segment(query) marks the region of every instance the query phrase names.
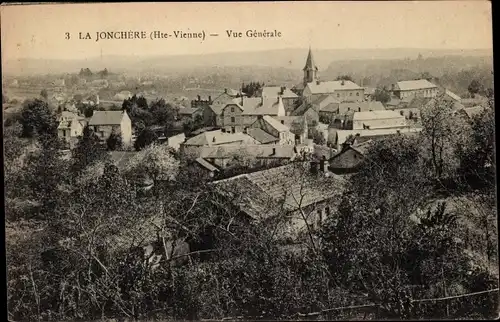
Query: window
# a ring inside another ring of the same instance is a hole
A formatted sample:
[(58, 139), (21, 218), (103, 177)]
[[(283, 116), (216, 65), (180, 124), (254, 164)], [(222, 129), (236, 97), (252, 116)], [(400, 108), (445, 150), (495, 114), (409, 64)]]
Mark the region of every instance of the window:
[(357, 91), (356, 96), (359, 96), (359, 92), (358, 93)]
[(235, 127), (231, 127), (231, 133), (235, 133)]
[(337, 97), (340, 97), (340, 95), (341, 94), (337, 93)]
[(234, 107), (231, 107), (231, 112), (234, 112)]
[(350, 91), (349, 96), (352, 96), (352, 92), (351, 93)]
[(235, 123), (235, 117), (231, 117), (231, 123)]

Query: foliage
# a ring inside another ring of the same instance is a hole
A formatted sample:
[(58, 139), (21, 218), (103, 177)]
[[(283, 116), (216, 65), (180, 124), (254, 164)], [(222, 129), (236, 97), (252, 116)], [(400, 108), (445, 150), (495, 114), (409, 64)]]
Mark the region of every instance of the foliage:
[(92, 77), (93, 75), (92, 71), (88, 68), (84, 68), (86, 69), (81, 68), (80, 73), (79, 71), (79, 76), (84, 77)]
[(249, 97), (257, 97), (255, 96), (259, 95), (259, 91), (265, 86), (264, 83), (254, 82), (252, 80), (252, 82), (245, 84), (246, 83), (242, 83), (241, 91), (247, 95)]
[(375, 94), (374, 92), (373, 98), (375, 101), (379, 101), (383, 104), (384, 104), (390, 101), (390, 94), (387, 90), (378, 88), (376, 89), (375, 90)]
[(87, 167), (98, 161), (105, 160), (108, 156), (104, 148), (96, 134), (91, 130), (89, 126), (86, 126), (83, 130), (83, 135), (80, 137), (76, 146), (72, 151), (72, 164), (71, 168), (73, 175), (78, 175)]
[(344, 80), (348, 81), (352, 81), (353, 83), (353, 78), (349, 75), (341, 75), (337, 77), (336, 80), (339, 81)]
[(151, 104), (150, 111), (154, 119), (154, 124), (160, 125), (165, 127), (165, 132), (169, 132), (174, 126), (174, 123), (177, 115), (177, 111), (170, 103), (166, 103), (164, 99), (161, 99), (156, 101)]
[(48, 93), (46, 89), (42, 89), (41, 93), (40, 94), (41, 97), (46, 100), (48, 99)]
[(311, 128), (310, 131), (311, 132), (310, 134), (312, 137), (314, 143), (318, 145), (324, 145), (326, 144), (326, 140), (322, 132), (321, 132), (315, 128)]
[(122, 146), (122, 138), (120, 133), (118, 133), (112, 132), (106, 141), (106, 143), (108, 150), (113, 151), (120, 149)]
[(44, 134), (57, 134), (57, 128), (56, 117), (49, 107), (47, 102), (36, 99), (31, 101), (26, 101), (23, 105), (20, 122), (23, 128), (22, 135), (24, 137), (32, 137)]
[(138, 151), (148, 146), (157, 141), (158, 137), (155, 131), (154, 131), (149, 128), (146, 128), (141, 131), (137, 137), (135, 142), (134, 143), (134, 148)]
[(477, 79), (473, 79), (469, 85), (468, 87), (468, 91), (472, 96), (474, 99), (474, 95), (479, 93), (483, 91), (483, 86)]
[(145, 174), (154, 181), (159, 180), (168, 180), (173, 178), (177, 175), (179, 168), (179, 162), (170, 154), (170, 148), (166, 145), (151, 144), (143, 149), (134, 156), (125, 167), (124, 172), (129, 175), (134, 176)]

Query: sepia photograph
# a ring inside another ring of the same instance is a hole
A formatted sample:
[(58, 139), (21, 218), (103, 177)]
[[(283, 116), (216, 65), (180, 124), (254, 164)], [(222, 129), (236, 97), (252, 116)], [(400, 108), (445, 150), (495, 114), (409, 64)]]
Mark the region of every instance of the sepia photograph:
[(351, 1), (52, 3), (0, 5), (3, 126), (5, 250), (7, 321), (168, 321), (183, 320), (240, 321), (455, 320), (499, 318), (499, 285), (492, 5), (491, 1)]

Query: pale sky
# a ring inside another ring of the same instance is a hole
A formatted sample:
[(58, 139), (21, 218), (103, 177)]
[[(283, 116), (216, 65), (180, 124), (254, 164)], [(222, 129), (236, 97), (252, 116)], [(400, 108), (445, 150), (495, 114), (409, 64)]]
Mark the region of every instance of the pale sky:
[[(30, 5), (2, 6), (1, 17), (2, 60), (25, 58), (79, 59), (104, 55), (129, 55), (133, 56), (158, 55), (197, 54), (219, 52), (295, 48), (331, 49), (344, 48), (417, 48), (448, 49), (481, 49), (492, 48), (492, 26), (490, 1), (454, 1), (312, 2), (299, 1), (295, 2), (201, 3), (133, 3)], [(204, 42), (196, 39), (149, 39), (150, 33), (156, 30), (171, 33), (176, 30), (212, 33), (219, 33), (219, 37), (207, 37)], [(96, 31), (145, 31), (149, 38), (144, 40), (111, 40), (95, 41)], [(282, 38), (254, 39), (250, 38), (228, 39), (225, 34), (228, 29), (244, 32), (249, 29), (260, 31), (276, 29), (282, 33)], [(78, 32), (90, 33), (92, 40), (78, 40)], [(65, 40), (65, 32), (70, 32), (71, 40)]]

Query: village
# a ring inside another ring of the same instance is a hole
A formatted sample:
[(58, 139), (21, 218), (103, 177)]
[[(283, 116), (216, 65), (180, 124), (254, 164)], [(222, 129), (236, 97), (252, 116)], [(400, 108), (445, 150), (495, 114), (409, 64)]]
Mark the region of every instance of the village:
[[(204, 95), (198, 84), (168, 97), (154, 89), (162, 77), (138, 79), (135, 92), (124, 76), (104, 70), (95, 73), (83, 68), (70, 87), (62, 77), (45, 86), (42, 77), (37, 85), (14, 81), (8, 83), (9, 99), (4, 99), (7, 203), (6, 217), (11, 263), (11, 289), (36, 293), (40, 284), (49, 290), (35, 298), (47, 318), (116, 315), (137, 318), (151, 317), (249, 319), (275, 318), (298, 319), (310, 316), (345, 319), (369, 319), (407, 317), (489, 315), (497, 306), (498, 278), (494, 186), (493, 94), (471, 83), (468, 96), (463, 98), (429, 77), (399, 80), (390, 86), (370, 87), (358, 85), (348, 74), (323, 81), (312, 48), (304, 52), (303, 79), (295, 85), (265, 84), (259, 80), (243, 83), (240, 88), (218, 87), (215, 94)], [(39, 312), (27, 305), (13, 307), (13, 317), (38, 316)], [(31, 300), (13, 291), (10, 301), (29, 304)], [(81, 296), (80, 282), (95, 292)], [(444, 299), (447, 304), (413, 304)], [(14, 252), (19, 247), (29, 248), (29, 252)], [(476, 295), (471, 303), (461, 297)], [(26, 100), (10, 93), (30, 96)], [(24, 277), (35, 272), (30, 282)]]

